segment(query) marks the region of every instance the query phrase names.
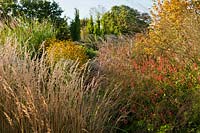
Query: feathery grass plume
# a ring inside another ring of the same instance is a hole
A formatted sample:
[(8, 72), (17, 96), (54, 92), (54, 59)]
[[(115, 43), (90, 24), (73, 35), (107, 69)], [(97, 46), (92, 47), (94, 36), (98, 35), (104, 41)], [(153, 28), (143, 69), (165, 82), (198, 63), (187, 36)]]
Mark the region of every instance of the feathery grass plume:
[[(39, 21), (35, 20), (30, 21), (26, 19), (21, 17), (22, 18), (14, 18), (8, 23), (6, 23), (3, 21), (0, 22), (0, 37), (1, 35), (0, 41), (0, 45), (2, 45), (6, 44), (7, 38), (10, 37), (16, 37), (16, 42), (17, 40), (19, 47), (18, 45), (19, 50), (23, 51), (27, 51), (28, 50), (32, 55), (32, 56), (41, 54), (41, 50), (40, 49), (41, 45), (45, 40), (50, 38), (54, 38), (56, 34), (55, 30), (53, 26), (50, 22), (46, 21), (42, 22), (37, 22)], [(21, 49), (23, 48), (27, 48), (27, 50)]]
[(26, 52), (20, 52), (17, 48), (19, 42), (10, 36), (5, 43), (0, 49), (0, 120), (2, 124), (0, 126), (0, 132), (37, 132), (41, 133), (46, 132), (74, 132), (78, 133), (83, 132), (105, 132), (109, 131), (114, 132), (115, 130), (114, 125), (118, 125), (114, 119), (122, 118), (115, 114), (117, 114), (116, 110), (121, 106), (124, 98), (121, 96), (122, 92), (122, 88), (112, 84), (107, 86), (102, 86), (102, 78), (97, 76), (90, 77), (88, 81), (89, 66), (78, 67), (78, 63), (73, 61), (61, 60), (52, 66), (47, 61), (45, 52), (40, 58), (32, 58), (30, 53)]

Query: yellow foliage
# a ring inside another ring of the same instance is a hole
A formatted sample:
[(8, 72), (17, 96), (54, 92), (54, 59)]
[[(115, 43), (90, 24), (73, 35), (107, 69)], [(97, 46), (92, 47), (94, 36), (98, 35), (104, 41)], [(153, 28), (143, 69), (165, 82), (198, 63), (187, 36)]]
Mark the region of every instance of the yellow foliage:
[[(148, 54), (157, 53), (167, 53), (173, 52), (179, 50), (177, 49), (187, 50), (188, 44), (191, 43), (189, 38), (198, 38), (192, 33), (198, 29), (200, 16), (198, 10), (199, 12), (198, 6), (199, 0), (198, 2), (194, 0), (159, 0), (156, 2), (154, 2), (154, 4), (151, 14), (152, 12), (152, 22), (150, 26), (149, 31), (143, 38), (144, 39), (138, 39), (136, 42), (136, 48), (141, 47), (138, 49), (141, 49)], [(185, 47), (182, 46), (187, 46)]]
[(151, 11), (153, 18), (153, 22), (155, 26), (159, 26), (160, 24), (167, 23), (173, 23), (175, 27), (176, 26), (179, 26), (183, 19), (184, 19), (183, 15), (187, 12), (189, 8), (190, 2), (186, 0), (163, 0), (162, 2), (159, 0), (158, 0), (157, 4), (155, 1), (153, 8), (153, 10)]
[(76, 61), (78, 60), (80, 63), (81, 64), (86, 63), (88, 59), (88, 57), (87, 57), (85, 48), (79, 45), (74, 44), (73, 42), (67, 41), (61, 41), (51, 40), (53, 41), (48, 41), (48, 43), (50, 43), (49, 47), (47, 47), (47, 53), (48, 57), (50, 60), (51, 61), (56, 62), (62, 59), (64, 59)]

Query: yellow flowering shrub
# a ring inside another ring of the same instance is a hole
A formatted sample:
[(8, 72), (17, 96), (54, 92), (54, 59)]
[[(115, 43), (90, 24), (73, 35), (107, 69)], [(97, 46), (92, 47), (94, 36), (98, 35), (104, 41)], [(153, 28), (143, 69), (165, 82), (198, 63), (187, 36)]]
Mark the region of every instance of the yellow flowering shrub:
[(62, 59), (64, 59), (76, 61), (78, 60), (80, 64), (83, 64), (87, 62), (88, 58), (86, 54), (86, 49), (83, 47), (79, 45), (77, 45), (72, 42), (68, 41), (63, 41), (51, 40), (47, 42), (49, 46), (47, 48), (47, 55), (50, 61), (56, 62)]

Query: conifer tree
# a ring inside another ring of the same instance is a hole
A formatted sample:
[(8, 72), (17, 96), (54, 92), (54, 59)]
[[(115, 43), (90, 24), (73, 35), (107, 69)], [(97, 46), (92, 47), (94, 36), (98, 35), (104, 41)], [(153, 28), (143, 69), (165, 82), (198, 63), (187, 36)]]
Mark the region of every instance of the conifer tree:
[(94, 24), (92, 15), (91, 15), (89, 20), (87, 24), (87, 31), (89, 34), (93, 34), (94, 32)]
[(80, 25), (79, 10), (77, 9), (75, 9), (75, 16), (74, 20), (72, 20), (70, 29), (71, 35), (72, 40), (75, 41), (79, 41), (80, 39), (80, 28), (81, 30)]
[(101, 34), (101, 30), (100, 27), (101, 29), (100, 25), (101, 27), (100, 20), (100, 15), (97, 15), (97, 18), (96, 23), (94, 27), (94, 34), (98, 36), (102, 35)]

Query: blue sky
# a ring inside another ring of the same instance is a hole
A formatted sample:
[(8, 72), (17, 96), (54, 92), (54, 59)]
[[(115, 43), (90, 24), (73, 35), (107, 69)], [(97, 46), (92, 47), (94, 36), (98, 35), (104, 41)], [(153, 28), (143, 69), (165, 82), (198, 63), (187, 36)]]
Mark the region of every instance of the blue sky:
[(89, 10), (94, 7), (98, 7), (99, 5), (105, 7), (106, 10), (109, 10), (112, 6), (117, 5), (127, 5), (142, 12), (148, 12), (152, 5), (152, 0), (53, 0), (57, 2), (64, 11), (63, 15), (67, 15), (65, 16), (72, 18), (74, 17), (74, 8), (75, 8), (79, 9), (80, 13), (80, 17), (82, 18), (90, 16), (89, 15)]

